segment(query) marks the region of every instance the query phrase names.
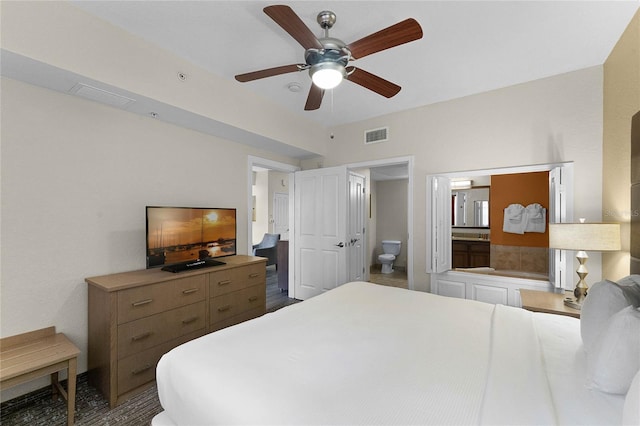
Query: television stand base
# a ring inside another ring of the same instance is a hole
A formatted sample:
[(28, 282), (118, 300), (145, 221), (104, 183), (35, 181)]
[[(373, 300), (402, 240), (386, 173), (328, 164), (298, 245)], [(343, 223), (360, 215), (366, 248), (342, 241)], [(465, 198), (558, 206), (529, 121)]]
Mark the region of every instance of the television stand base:
[(192, 270), (216, 266), (224, 265), (226, 263), (212, 259), (205, 259), (203, 260), (196, 260), (183, 262), (167, 265), (161, 268), (161, 270), (175, 273), (179, 272)]

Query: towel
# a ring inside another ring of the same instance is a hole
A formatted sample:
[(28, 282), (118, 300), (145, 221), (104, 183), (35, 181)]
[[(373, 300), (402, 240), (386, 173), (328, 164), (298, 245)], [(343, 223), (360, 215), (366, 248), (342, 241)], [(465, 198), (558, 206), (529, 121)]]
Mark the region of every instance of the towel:
[(528, 205), (525, 210), (527, 221), (525, 232), (533, 232), (544, 233), (546, 225), (546, 209), (537, 203), (533, 203)]
[(522, 204), (512, 204), (504, 209), (504, 213), (503, 232), (521, 234), (528, 232), (533, 232), (544, 233), (546, 226), (546, 209), (537, 203), (532, 203), (525, 208)]
[(520, 204), (512, 204), (505, 208), (504, 211), (503, 232), (513, 233), (520, 234), (524, 234), (527, 224), (525, 207)]

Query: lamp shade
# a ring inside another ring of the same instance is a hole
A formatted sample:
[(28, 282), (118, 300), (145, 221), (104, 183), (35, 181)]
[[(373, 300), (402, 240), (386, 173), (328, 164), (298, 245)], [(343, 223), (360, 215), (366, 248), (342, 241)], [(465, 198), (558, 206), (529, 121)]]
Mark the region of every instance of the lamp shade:
[(555, 224), (549, 224), (549, 247), (557, 249), (589, 251), (615, 251), (620, 250), (620, 225), (617, 223), (557, 223)]

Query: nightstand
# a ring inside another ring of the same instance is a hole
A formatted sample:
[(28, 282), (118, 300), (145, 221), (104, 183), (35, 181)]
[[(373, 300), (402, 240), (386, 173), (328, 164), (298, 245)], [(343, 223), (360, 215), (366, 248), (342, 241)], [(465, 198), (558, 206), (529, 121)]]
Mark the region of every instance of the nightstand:
[(569, 307), (564, 304), (564, 299), (573, 295), (574, 294), (556, 293), (541, 291), (520, 289), (520, 292), (522, 307), (527, 310), (537, 312), (541, 312), (562, 315), (571, 316), (576, 318), (580, 318), (580, 310)]

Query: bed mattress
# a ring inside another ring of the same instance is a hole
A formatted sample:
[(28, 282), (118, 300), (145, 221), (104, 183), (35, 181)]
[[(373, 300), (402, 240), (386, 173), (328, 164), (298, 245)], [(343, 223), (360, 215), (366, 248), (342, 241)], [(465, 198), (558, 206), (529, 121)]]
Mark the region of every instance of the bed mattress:
[(578, 401), (572, 392), (580, 378), (567, 364), (567, 347), (574, 356), (580, 352), (579, 322), (572, 318), (557, 319), (545, 314), (536, 314), (520, 309), (399, 289), (361, 282), (352, 282), (303, 302), (250, 321), (202, 337), (177, 347), (162, 357), (157, 368), (158, 393), (165, 412), (154, 419), (153, 425), (278, 424), (492, 424), (574, 424), (616, 423), (612, 413), (621, 413), (623, 398), (593, 399), (601, 411), (598, 419), (585, 414), (585, 401)]

